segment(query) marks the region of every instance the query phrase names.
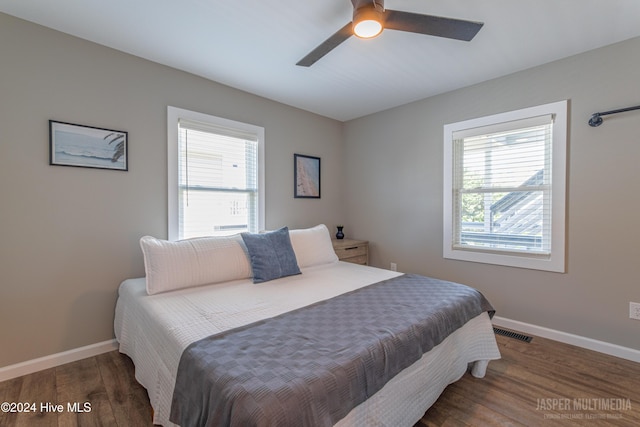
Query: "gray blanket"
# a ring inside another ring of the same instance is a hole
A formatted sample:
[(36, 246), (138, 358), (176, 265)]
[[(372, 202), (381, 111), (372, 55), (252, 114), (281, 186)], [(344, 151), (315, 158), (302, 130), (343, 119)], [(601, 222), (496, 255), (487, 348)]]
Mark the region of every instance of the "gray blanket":
[(171, 421), (184, 427), (199, 426), (276, 426), (280, 427), (331, 426), (380, 389), (395, 375), (415, 362), (454, 331), (484, 311), (493, 316), (494, 309), (481, 293), (467, 286), (416, 275), (405, 274), (316, 304), (200, 340), (192, 344), (184, 351), (179, 364), (170, 417)]

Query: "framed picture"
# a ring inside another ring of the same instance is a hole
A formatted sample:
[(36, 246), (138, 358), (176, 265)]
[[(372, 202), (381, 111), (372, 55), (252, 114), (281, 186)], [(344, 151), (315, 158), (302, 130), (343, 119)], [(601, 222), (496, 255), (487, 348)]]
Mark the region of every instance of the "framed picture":
[(112, 130), (61, 122), (50, 120), (50, 165), (57, 165), (118, 170), (128, 171), (128, 132)]
[(294, 198), (320, 198), (321, 191), (320, 158), (298, 154), (294, 154)]

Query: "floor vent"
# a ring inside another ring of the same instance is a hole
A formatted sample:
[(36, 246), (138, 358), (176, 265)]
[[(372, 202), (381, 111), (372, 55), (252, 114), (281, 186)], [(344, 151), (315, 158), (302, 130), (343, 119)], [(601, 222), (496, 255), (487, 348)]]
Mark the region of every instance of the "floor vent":
[(533, 337), (514, 332), (494, 327), (493, 329), (495, 334), (497, 334), (527, 342), (527, 343), (531, 342), (532, 338)]

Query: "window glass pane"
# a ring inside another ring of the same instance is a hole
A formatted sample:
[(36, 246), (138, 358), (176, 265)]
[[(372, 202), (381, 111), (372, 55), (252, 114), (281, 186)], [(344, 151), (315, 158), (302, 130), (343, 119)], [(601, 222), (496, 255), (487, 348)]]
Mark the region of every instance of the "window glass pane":
[(201, 236), (221, 236), (250, 231), (250, 218), (254, 213), (256, 193), (198, 190), (191, 189), (188, 191), (184, 188), (180, 192), (182, 212), (180, 216), (182, 221), (181, 227), (182, 231), (182, 238), (189, 238)]
[(525, 251), (546, 254), (550, 253), (550, 206), (551, 124), (520, 129), (512, 129), (495, 133), (466, 136), (455, 141), (456, 146), (458, 175), (456, 194), (457, 205), (455, 209), (457, 231), (453, 246), (498, 251)]
[(258, 141), (216, 133), (214, 128), (210, 131), (203, 130), (203, 124), (194, 129), (188, 125), (179, 129), (179, 224), (180, 238), (228, 235), (248, 231), (257, 231), (258, 219), (257, 157)]
[(542, 126), (532, 129), (518, 130), (506, 133), (491, 135), (485, 135), (459, 140), (462, 144), (464, 176), (463, 181), (464, 188), (474, 188), (478, 187), (489, 188), (517, 187), (526, 183), (530, 179), (549, 166), (550, 162), (549, 154), (550, 134), (550, 126)]
[(549, 222), (549, 217), (545, 210), (544, 196), (542, 191), (533, 191), (529, 192), (493, 193), (467, 193), (462, 195), (462, 218), (459, 245), (498, 250), (510, 250), (547, 252), (549, 239), (543, 238), (546, 232), (544, 224)]
[(180, 142), (181, 161), (180, 166), (180, 184), (192, 187), (209, 187), (234, 189), (257, 189), (256, 169), (257, 151), (257, 142), (244, 140), (198, 131), (181, 129)]

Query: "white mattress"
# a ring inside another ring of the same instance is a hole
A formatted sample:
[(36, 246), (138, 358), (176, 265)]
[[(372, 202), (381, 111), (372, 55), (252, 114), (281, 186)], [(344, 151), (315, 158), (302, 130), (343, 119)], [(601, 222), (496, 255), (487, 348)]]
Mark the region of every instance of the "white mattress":
[[(302, 269), (302, 274), (255, 285), (249, 280), (241, 280), (181, 290), (149, 296), (146, 292), (144, 278), (126, 280), (120, 286), (115, 318), (115, 332), (121, 351), (131, 357), (135, 365), (136, 379), (147, 389), (154, 412), (154, 423), (172, 427), (169, 416), (176, 372), (182, 352), (190, 343), (210, 335), (267, 318), (341, 294), (401, 274), (391, 271), (342, 262), (336, 262)], [(489, 316), (485, 313), (469, 322), (413, 365), (402, 372), (375, 395), (355, 409), (337, 425), (342, 426), (379, 425), (384, 426), (411, 426), (419, 419), (447, 385), (461, 377), (470, 362), (485, 361), (476, 364), (473, 375), (484, 376), (487, 362), (500, 357)]]

